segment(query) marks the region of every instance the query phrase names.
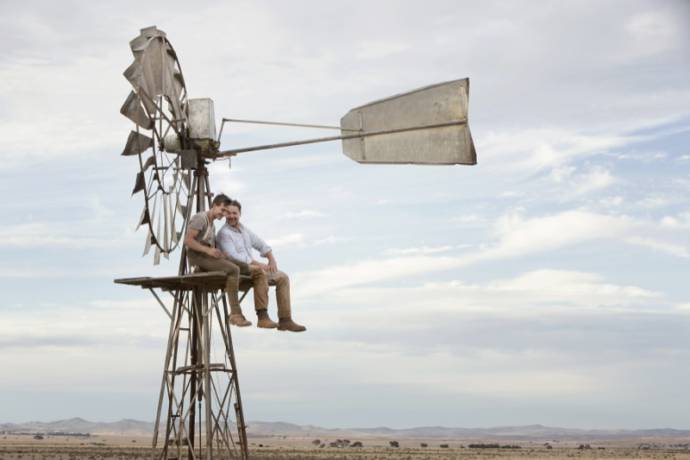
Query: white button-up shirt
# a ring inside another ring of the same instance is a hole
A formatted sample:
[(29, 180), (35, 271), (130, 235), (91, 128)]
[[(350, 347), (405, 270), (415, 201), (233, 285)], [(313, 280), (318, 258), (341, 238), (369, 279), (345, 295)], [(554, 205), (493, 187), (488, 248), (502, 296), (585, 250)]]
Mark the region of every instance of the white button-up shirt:
[(226, 223), (219, 231), (216, 236), (216, 245), (222, 252), (231, 258), (248, 264), (253, 261), (252, 253), (252, 249), (256, 249), (262, 257), (272, 250), (266, 243), (249, 229), (240, 223), (237, 228), (231, 226)]

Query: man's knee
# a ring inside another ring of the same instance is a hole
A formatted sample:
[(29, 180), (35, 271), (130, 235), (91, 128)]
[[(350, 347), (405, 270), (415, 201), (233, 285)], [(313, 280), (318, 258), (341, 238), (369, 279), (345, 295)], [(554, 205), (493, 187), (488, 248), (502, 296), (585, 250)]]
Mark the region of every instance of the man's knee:
[(230, 277), (236, 277), (238, 278), (240, 274), (240, 268), (236, 265), (230, 262), (225, 261), (223, 264), (223, 271)]
[(275, 281), (277, 285), (287, 284), (289, 283), (289, 279), (287, 274), (283, 272), (279, 271), (275, 273), (274, 278)]

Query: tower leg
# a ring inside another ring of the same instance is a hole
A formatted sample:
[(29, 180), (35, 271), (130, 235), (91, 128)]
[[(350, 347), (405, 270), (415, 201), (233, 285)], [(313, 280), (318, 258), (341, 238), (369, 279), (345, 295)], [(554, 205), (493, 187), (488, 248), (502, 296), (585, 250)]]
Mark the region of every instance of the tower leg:
[[(194, 287), (194, 290), (175, 291), (171, 322), (153, 440), (154, 454), (159, 460), (178, 459), (196, 460), (217, 458), (247, 460), (249, 456), (236, 362), (228, 317), (228, 308), (224, 294)], [(162, 423), (165, 416), (165, 436), (161, 436)], [(211, 350), (219, 351), (221, 356), (215, 356)]]

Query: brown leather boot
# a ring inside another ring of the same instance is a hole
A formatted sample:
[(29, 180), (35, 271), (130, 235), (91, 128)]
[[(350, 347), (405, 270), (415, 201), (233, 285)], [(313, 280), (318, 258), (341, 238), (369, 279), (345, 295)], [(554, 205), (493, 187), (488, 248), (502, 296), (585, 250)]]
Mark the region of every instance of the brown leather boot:
[(301, 332), (305, 331), (306, 327), (297, 323), (295, 323), (292, 319), (288, 317), (289, 318), (280, 318), (277, 329), (282, 331)]
[(257, 318), (258, 316), (257, 327), (260, 328), (265, 328), (270, 329), (279, 327), (276, 322), (272, 321), (268, 314), (267, 310), (257, 310)]
[(236, 314), (231, 314), (229, 317), (229, 323), (236, 326), (241, 327), (245, 327), (250, 326), (253, 324), (245, 318), (242, 313), (234, 313)]

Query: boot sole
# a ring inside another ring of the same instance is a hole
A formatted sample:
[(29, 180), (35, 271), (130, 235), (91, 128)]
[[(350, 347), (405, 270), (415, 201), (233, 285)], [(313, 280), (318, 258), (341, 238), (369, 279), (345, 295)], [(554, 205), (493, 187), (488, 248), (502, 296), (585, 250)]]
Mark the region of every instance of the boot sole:
[(252, 325), (252, 322), (249, 322), (249, 321), (245, 323), (238, 323), (230, 321), (229, 323), (234, 326), (239, 327), (247, 327)]

